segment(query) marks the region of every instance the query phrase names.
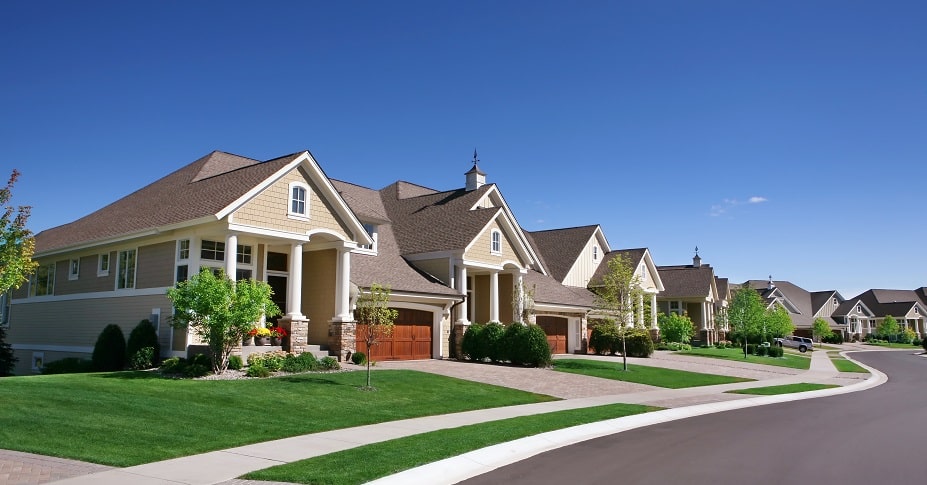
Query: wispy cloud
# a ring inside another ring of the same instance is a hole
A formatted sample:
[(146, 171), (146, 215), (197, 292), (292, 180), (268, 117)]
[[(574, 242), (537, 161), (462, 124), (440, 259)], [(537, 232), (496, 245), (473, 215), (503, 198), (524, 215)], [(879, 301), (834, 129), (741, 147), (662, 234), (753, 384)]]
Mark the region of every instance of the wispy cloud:
[(712, 205), (709, 213), (713, 217), (717, 217), (725, 214), (732, 209), (738, 206), (746, 204), (757, 204), (767, 202), (767, 198), (760, 196), (752, 196), (745, 201), (734, 199), (724, 199), (721, 203)]

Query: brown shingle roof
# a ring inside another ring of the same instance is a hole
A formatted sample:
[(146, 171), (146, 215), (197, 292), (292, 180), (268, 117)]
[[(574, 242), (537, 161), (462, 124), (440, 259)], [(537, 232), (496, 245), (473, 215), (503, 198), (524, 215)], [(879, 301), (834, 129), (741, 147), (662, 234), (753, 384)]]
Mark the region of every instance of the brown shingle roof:
[(608, 263), (616, 257), (624, 256), (635, 269), (640, 263), (647, 250), (646, 248), (635, 248), (633, 249), (627, 249), (613, 250), (603, 256), (603, 260), (590, 280), (589, 286), (596, 286), (600, 284), (604, 276), (609, 270)]
[(551, 277), (534, 270), (529, 270), (525, 277), (524, 281), (526, 288), (534, 288), (535, 293), (534, 298), (537, 303), (544, 303), (560, 305), (576, 306), (590, 309), (594, 307), (594, 294), (588, 290), (584, 288), (567, 287)]
[(389, 222), (389, 220), (379, 192), (378, 191), (347, 182), (330, 179), (333, 185), (345, 201), (360, 220), (379, 223), (385, 222)]
[(592, 225), (579, 227), (530, 232), (530, 240), (534, 245), (536, 251), (542, 258), (548, 272), (558, 281), (563, 282), (572, 267), (580, 256), (587, 243), (593, 236), (598, 226)]
[(214, 215), (299, 156), (304, 152), (262, 162), (222, 152), (216, 151), (74, 222), (46, 230), (36, 235), (36, 252), (40, 254), (44, 252), (136, 233), (160, 227), (187, 222)]
[(657, 269), (665, 289), (659, 294), (657, 298), (673, 298), (706, 297), (710, 296), (712, 283), (714, 276), (712, 267), (704, 264), (698, 268), (691, 265), (675, 266), (658, 266)]

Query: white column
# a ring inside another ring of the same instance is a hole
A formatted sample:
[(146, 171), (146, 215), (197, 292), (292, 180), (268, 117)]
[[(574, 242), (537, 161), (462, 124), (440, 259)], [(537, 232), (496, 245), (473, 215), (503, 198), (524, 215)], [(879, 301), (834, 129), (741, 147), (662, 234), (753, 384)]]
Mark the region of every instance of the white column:
[(337, 252), (338, 256), (336, 274), (336, 292), (335, 311), (336, 315), (335, 319), (341, 321), (351, 321), (350, 306), (350, 248), (339, 248)]
[(518, 272), (516, 280), (516, 288), (520, 295), (517, 302), (517, 309), (516, 307), (517, 315), (516, 320), (521, 321), (523, 317), (524, 313), (525, 305), (525, 297), (526, 299), (524, 284), (524, 279), (522, 274)]
[[(457, 282), (459, 293), (466, 298), (467, 294), (467, 268), (461, 263), (458, 267)], [(460, 305), (458, 306), (459, 310), (459, 316), (458, 323), (467, 324), (469, 323), (468, 318), (468, 309), (469, 301), (465, 301)]]
[(225, 272), (228, 277), (234, 281), (236, 279), (237, 263), (237, 235), (233, 233), (226, 236), (225, 243)]
[(651, 328), (656, 329), (658, 328), (657, 311), (657, 307), (656, 292), (651, 295)]
[(494, 271), (490, 273), (490, 315), (489, 317), (490, 321), (499, 321), (499, 297), (498, 272)]
[(701, 328), (704, 330), (708, 330), (707, 321), (706, 303), (702, 302), (700, 306), (701, 312)]
[(638, 295), (638, 324), (640, 327), (644, 327), (644, 312), (643, 297), (642, 293)]
[(301, 313), (302, 273), (302, 243), (292, 243), (289, 260), (289, 269), (287, 291), (287, 317), (294, 319), (305, 319), (304, 315)]

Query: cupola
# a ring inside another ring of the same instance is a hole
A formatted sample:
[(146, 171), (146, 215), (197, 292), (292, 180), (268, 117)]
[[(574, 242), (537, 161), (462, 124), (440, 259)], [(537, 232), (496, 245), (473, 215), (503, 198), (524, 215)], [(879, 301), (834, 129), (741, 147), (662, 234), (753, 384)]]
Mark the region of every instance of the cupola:
[(486, 174), (479, 169), (478, 162), (477, 152), (475, 148), (473, 156), (473, 166), (469, 171), (465, 173), (466, 179), (466, 190), (469, 191), (475, 190), (486, 184)]

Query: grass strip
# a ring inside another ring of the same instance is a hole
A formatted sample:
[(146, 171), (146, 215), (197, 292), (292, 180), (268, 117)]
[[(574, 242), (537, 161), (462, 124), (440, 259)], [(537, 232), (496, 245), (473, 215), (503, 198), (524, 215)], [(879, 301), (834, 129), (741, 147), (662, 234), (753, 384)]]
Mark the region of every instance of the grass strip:
[(810, 368), (811, 358), (800, 355), (786, 352), (782, 357), (778, 358), (762, 356), (749, 355), (745, 358), (742, 348), (732, 348), (720, 349), (712, 347), (702, 348), (694, 348), (688, 351), (678, 351), (679, 354), (696, 356), (728, 360), (783, 367), (806, 370)]
[(830, 354), (831, 361), (839, 372), (868, 373), (870, 372), (855, 362), (845, 358), (837, 354)]
[(358, 389), (365, 384), (365, 372), (299, 374), (276, 378), (237, 380), (170, 380), (149, 372), (129, 372), (13, 377), (0, 379), (0, 442), (3, 448), (123, 467), (304, 434), (423, 416), (556, 400), (549, 396), (408, 370), (377, 370), (372, 383), (379, 391), (367, 392)]
[(628, 372), (622, 371), (622, 363), (618, 361), (607, 361), (583, 359), (556, 359), (553, 365), (554, 370), (558, 371), (649, 385), (674, 389), (752, 381), (752, 379), (691, 372), (679, 370), (628, 364)]
[(919, 341), (914, 344), (909, 344), (894, 342), (866, 342), (865, 345), (872, 346), (897, 349), (916, 349), (921, 347), (921, 342)]
[(250, 473), (244, 479), (313, 484), (338, 485), (359, 484), (481, 448), (553, 430), (652, 411), (660, 409), (655, 407), (626, 404), (614, 404), (513, 418), (430, 432), (408, 437), (363, 446)]
[(727, 393), (757, 395), (773, 395), (795, 393), (840, 387), (836, 385), (805, 383), (790, 384), (764, 387), (726, 391)]

